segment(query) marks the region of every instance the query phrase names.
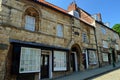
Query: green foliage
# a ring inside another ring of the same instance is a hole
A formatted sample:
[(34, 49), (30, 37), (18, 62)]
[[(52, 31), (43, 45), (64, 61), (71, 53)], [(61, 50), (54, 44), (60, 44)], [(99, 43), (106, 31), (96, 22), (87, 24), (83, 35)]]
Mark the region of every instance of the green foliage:
[(120, 24), (116, 24), (111, 28), (114, 30), (120, 35)]

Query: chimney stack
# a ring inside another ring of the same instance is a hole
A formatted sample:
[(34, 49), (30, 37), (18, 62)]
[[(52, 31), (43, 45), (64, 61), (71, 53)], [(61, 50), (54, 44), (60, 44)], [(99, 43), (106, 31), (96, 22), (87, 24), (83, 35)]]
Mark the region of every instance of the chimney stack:
[(98, 21), (102, 21), (101, 13), (98, 13), (97, 16), (98, 17)]
[(73, 11), (71, 10), (76, 10), (77, 8), (77, 4), (74, 2), (72, 2), (68, 7), (68, 12)]

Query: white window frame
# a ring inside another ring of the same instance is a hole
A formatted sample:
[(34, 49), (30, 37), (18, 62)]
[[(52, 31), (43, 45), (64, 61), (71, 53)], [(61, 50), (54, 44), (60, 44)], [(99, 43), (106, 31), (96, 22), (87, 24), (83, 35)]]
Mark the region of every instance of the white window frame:
[(21, 47), (20, 61), (19, 73), (31, 73), (40, 72), (40, 63), (41, 53), (41, 49), (31, 48), (25, 47)]
[(98, 60), (97, 57), (97, 53), (96, 55), (95, 51), (91, 50), (87, 50), (89, 51), (89, 63), (90, 65), (97, 64)]
[(35, 17), (27, 15), (25, 17), (25, 28), (26, 30), (35, 31)]
[(115, 47), (116, 50), (119, 50), (119, 45), (116, 44)]
[(120, 55), (118, 53), (118, 60), (120, 63)]
[(67, 63), (66, 52), (58, 51), (54, 51), (54, 63), (53, 67), (54, 71), (66, 71), (67, 69)]
[(79, 18), (79, 12), (78, 12), (74, 10), (73, 13), (74, 11), (74, 16), (77, 18)]
[(108, 42), (104, 40), (103, 41), (103, 46), (104, 48), (108, 48)]
[(108, 57), (108, 53), (102, 53), (102, 57), (104, 62), (108, 62), (109, 61)]
[(56, 28), (57, 34), (55, 34), (59, 37), (63, 37), (63, 25), (61, 24), (57, 24), (57, 30)]
[(82, 33), (82, 41), (86, 43), (88, 43), (88, 37), (86, 33)]
[(105, 28), (101, 26), (101, 31), (105, 36), (106, 32), (106, 29)]

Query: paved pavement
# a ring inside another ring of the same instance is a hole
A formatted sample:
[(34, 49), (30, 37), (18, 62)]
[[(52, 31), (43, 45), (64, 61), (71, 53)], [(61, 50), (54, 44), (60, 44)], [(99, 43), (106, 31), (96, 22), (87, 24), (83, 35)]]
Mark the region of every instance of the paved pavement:
[(112, 71), (116, 69), (120, 68), (120, 63), (116, 63), (116, 67), (113, 67), (113, 65), (110, 65), (99, 68), (94, 69), (90, 70), (82, 71), (83, 72), (79, 71), (81, 72), (75, 72), (69, 75), (64, 76), (54, 79), (51, 80), (90, 80), (92, 78), (105, 73)]
[(120, 68), (118, 69), (117, 69), (108, 73), (101, 75), (91, 79), (92, 80), (120, 80)]

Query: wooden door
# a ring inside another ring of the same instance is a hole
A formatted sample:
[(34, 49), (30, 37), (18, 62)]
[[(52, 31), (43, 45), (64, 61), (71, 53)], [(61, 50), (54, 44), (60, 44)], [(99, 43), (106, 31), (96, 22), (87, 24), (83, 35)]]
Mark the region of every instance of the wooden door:
[(49, 78), (49, 55), (43, 54), (41, 56), (41, 79), (45, 78)]

